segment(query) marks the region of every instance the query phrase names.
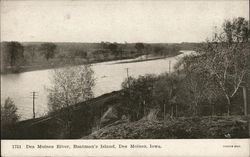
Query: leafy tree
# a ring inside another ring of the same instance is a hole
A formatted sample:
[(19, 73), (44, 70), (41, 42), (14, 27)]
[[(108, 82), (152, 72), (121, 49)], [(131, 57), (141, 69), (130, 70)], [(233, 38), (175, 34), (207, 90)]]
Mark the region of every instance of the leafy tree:
[(42, 52), (42, 53), (46, 59), (47, 61), (52, 58), (54, 58), (56, 51), (55, 52), (56, 48), (56, 45), (53, 43), (43, 43), (40, 48)]
[(68, 106), (78, 103), (78, 102), (87, 100), (93, 97), (93, 90), (92, 92), (95, 83), (93, 74), (94, 74), (93, 70), (92, 70), (90, 65), (81, 65), (83, 66), (71, 67), (67, 67), (59, 69), (55, 69), (52, 73), (51, 77), (52, 87), (48, 88), (49, 94), (48, 99), (49, 97), (49, 103), (48, 103), (50, 111), (55, 111)]
[(118, 56), (117, 51), (118, 53), (118, 45), (116, 43), (112, 43), (108, 45), (108, 48), (112, 53), (113, 54), (116, 56)]
[(169, 55), (167, 54), (173, 55), (177, 54), (180, 50), (180, 47), (179, 46), (174, 44), (175, 45), (169, 45), (169, 47), (167, 47), (167, 51), (165, 51), (164, 56)]
[(10, 64), (10, 60), (9, 53), (6, 52), (10, 51), (8, 49), (10, 48), (6, 45), (9, 43), (5, 42), (1, 42), (0, 47), (1, 45), (1, 56), (0, 54), (1, 62), (1, 72), (5, 72)]
[(87, 58), (87, 52), (83, 50), (76, 50), (74, 55), (78, 57), (85, 58)]
[(150, 44), (145, 44), (144, 47), (144, 52), (146, 56), (147, 59), (148, 57), (148, 55), (152, 52), (152, 48)]
[(36, 54), (37, 49), (36, 45), (29, 45), (25, 46), (25, 51), (27, 56), (30, 60), (30, 62), (34, 62), (35, 57), (37, 57)]
[(122, 60), (123, 53), (126, 48), (126, 45), (124, 45), (120, 44), (118, 48), (119, 59), (120, 57)]
[(135, 45), (135, 49), (136, 49), (138, 53), (142, 53), (142, 51), (143, 51), (145, 47), (143, 43), (136, 43)]
[(49, 93), (48, 98), (48, 105), (50, 113), (52, 113), (56, 111), (61, 109), (62, 118), (59, 118), (60, 120), (65, 122), (65, 126), (67, 131), (65, 135), (71, 137), (72, 110), (69, 106), (77, 103), (83, 101), (87, 100), (93, 97), (93, 91), (92, 91), (95, 83), (94, 80), (93, 75), (94, 73), (90, 65), (81, 65), (83, 66), (71, 67), (67, 67), (59, 69), (55, 69), (52, 73), (52, 75), (51, 79), (52, 85), (51, 87), (47, 89)]
[(156, 76), (154, 75), (146, 75), (144, 76), (139, 76), (139, 78), (136, 78), (130, 77), (123, 82), (122, 84), (122, 88), (124, 91), (123, 100), (125, 100), (124, 104), (126, 105), (126, 110), (128, 110), (131, 116), (132, 120), (137, 120), (141, 118), (147, 114), (149, 110), (149, 109), (154, 107), (154, 105), (152, 97), (154, 84), (156, 80)]
[(153, 49), (155, 54), (158, 55), (162, 54), (162, 53), (164, 49), (163, 47), (159, 46), (155, 46)]
[(34, 62), (35, 52), (35, 48), (32, 47), (30, 53), (31, 58), (32, 62)]
[(16, 123), (19, 119), (20, 118), (17, 113), (17, 108), (14, 103), (14, 101), (10, 98), (8, 97), (5, 101), (4, 105), (1, 105), (1, 126), (7, 125), (10, 124)]
[(103, 42), (100, 43), (100, 47), (99, 48), (104, 50), (107, 49), (108, 45), (108, 42), (101, 41)]
[(160, 75), (154, 85), (153, 96), (152, 98), (156, 101), (156, 104), (160, 107), (163, 114), (164, 119), (166, 119), (166, 114), (169, 110), (170, 112), (168, 113), (172, 116), (174, 116), (174, 107), (175, 109), (175, 114), (177, 114), (177, 105), (176, 100), (179, 88), (179, 85), (181, 81), (180, 78), (181, 77), (176, 76), (178, 75), (165, 73), (165, 74)]
[(17, 62), (24, 58), (23, 51), (24, 53), (24, 49), (22, 45), (18, 42), (12, 42), (8, 43), (8, 44), (10, 56), (10, 65), (13, 66), (17, 65), (19, 63)]
[(11, 70), (15, 72), (19, 71), (20, 67), (23, 63), (24, 59), (24, 47), (18, 42), (13, 41), (11, 42), (5, 42), (1, 43), (1, 70), (4, 71), (10, 66)]

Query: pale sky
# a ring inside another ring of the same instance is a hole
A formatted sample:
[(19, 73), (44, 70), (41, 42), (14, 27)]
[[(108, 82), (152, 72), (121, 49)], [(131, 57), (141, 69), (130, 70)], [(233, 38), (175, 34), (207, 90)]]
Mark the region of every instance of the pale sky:
[(177, 42), (199, 42), (203, 41), (210, 36), (215, 26), (219, 26), (223, 23), (224, 19), (230, 19), (241, 16), (249, 19), (249, 0), (223, 0), (219, 1), (209, 0), (176, 1), (164, 0), (153, 1), (147, 0), (140, 0), (136, 1), (126, 0), (120, 0), (114, 1), (110, 0), (104, 1), (68, 1), (66, 0), (62, 1), (58, 0), (54, 1), (17, 0), (13, 1), (4, 1), (1, 5), (1, 41), (33, 41), (56, 42), (99, 42), (103, 41), (116, 42), (143, 42), (154, 43), (159, 42), (163, 43), (166, 42), (170, 43)]

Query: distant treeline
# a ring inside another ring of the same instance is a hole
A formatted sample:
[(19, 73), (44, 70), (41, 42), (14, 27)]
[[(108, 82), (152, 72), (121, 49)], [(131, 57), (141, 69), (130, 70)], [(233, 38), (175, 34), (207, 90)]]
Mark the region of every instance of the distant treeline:
[(138, 43), (112, 43), (108, 42), (94, 43), (56, 43), (46, 42), (48, 43), (40, 42), (20, 42), (12, 41), (10, 42), (1, 42), (1, 73), (8, 73), (19, 72), (42, 69), (65, 66), (66, 65), (74, 65), (86, 63), (86, 62), (91, 63), (99, 62), (122, 59), (134, 58), (142, 55), (161, 56), (170, 56), (177, 55), (180, 50), (193, 50), (200, 45), (196, 43), (167, 44), (159, 43), (158, 44)]

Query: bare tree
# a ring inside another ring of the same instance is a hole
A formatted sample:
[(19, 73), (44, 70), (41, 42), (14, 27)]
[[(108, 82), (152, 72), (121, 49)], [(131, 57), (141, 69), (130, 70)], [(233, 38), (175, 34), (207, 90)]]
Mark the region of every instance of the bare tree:
[(200, 62), (199, 66), (203, 67), (211, 76), (213, 76), (216, 82), (223, 93), (227, 101), (227, 113), (229, 116), (230, 112), (231, 100), (235, 95), (239, 89), (239, 88), (243, 82), (248, 71), (247, 64), (247, 60), (249, 56), (248, 37), (249, 28), (248, 23), (245, 19), (240, 17), (232, 20), (233, 21), (226, 20), (222, 27), (222, 30), (214, 33), (213, 39), (208, 41), (202, 49), (198, 52), (200, 56)]
[(190, 103), (190, 110), (193, 114), (194, 115), (198, 115), (199, 113), (199, 107), (204, 101), (212, 99), (218, 93), (216, 92), (217, 88), (213, 81), (213, 78), (201, 64), (203, 63), (202, 60), (202, 56), (192, 55), (187, 56), (183, 57), (182, 62), (181, 60), (183, 67), (183, 72), (185, 75), (184, 79), (183, 84), (184, 87), (187, 92)]

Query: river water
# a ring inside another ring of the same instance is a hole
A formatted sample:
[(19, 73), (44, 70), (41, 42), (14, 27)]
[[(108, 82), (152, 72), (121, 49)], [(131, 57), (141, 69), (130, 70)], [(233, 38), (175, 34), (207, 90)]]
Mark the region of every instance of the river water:
[[(42, 70), (27, 72), (16, 74), (7, 74), (1, 75), (1, 105), (8, 96), (13, 99), (18, 109), (18, 113), (21, 117), (21, 120), (32, 118), (33, 113), (32, 104), (32, 93), (33, 91), (37, 92), (37, 96), (35, 100), (35, 107), (36, 117), (38, 117), (47, 114), (47, 92), (46, 87), (50, 87), (50, 75), (53, 69), (47, 70)], [(121, 89), (121, 84), (127, 76), (126, 68), (129, 68), (129, 75), (134, 77), (138, 77), (139, 75), (152, 74), (160, 74), (169, 71), (169, 63), (171, 63), (171, 72), (173, 69), (175, 63), (182, 57), (187, 54), (192, 53), (192, 51), (183, 51), (182, 50), (183, 54), (173, 57), (162, 59), (146, 61), (141, 62), (125, 63), (120, 63), (118, 62), (131, 61), (134, 59), (123, 60), (121, 61), (112, 61), (93, 64), (92, 68), (93, 68), (95, 75), (96, 80), (96, 84), (94, 88), (94, 93), (95, 97), (110, 92)]]

